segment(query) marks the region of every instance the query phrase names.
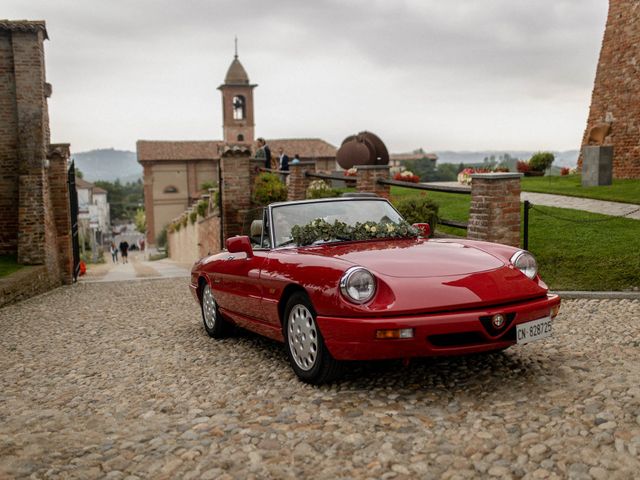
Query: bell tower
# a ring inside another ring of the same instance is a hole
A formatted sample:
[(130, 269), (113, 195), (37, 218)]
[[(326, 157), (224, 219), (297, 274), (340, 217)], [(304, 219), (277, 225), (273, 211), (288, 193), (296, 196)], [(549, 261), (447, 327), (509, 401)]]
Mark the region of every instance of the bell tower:
[(254, 143), (254, 120), (253, 89), (258, 85), (250, 84), (248, 76), (238, 57), (236, 37), (235, 42), (235, 53), (234, 58), (227, 72), (224, 83), (218, 87), (222, 94), (223, 114), (223, 138), (226, 143)]

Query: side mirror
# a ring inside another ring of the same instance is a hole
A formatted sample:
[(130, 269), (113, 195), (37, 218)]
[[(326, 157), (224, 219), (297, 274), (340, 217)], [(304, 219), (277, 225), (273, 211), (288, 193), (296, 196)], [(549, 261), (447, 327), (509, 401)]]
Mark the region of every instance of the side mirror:
[(420, 233), (420, 236), (425, 238), (429, 238), (431, 236), (431, 232), (430, 225), (427, 223), (414, 223), (412, 226), (417, 229)]
[(253, 251), (251, 245), (250, 240), (248, 236), (237, 236), (226, 239), (226, 247), (229, 253), (238, 253), (242, 252), (246, 253), (248, 259), (249, 258), (253, 257)]

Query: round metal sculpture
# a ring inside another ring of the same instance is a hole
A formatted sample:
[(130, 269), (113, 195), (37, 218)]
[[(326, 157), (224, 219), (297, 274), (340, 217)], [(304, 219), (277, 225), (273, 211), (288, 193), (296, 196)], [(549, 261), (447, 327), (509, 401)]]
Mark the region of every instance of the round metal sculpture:
[(387, 165), (389, 161), (389, 153), (383, 141), (376, 135), (366, 130), (355, 135), (348, 136), (342, 143), (336, 154), (336, 160), (341, 167), (346, 170), (361, 165)]

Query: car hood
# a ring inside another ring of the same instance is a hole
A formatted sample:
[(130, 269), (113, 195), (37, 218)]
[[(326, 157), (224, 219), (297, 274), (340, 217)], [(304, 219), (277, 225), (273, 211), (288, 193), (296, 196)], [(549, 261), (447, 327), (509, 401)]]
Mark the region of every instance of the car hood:
[(504, 262), (499, 258), (473, 246), (453, 241), (419, 241), (413, 240), (362, 242), (343, 244), (327, 244), (308, 248), (304, 253), (329, 256), (370, 269), (374, 272), (385, 276), (405, 278), (422, 278), (452, 276), (456, 276), (495, 270), (505, 266)]

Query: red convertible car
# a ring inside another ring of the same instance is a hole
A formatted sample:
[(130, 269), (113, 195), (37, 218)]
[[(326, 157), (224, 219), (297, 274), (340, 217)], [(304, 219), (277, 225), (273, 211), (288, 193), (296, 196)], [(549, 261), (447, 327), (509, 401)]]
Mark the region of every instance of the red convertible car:
[(214, 339), (223, 336), (235, 325), (283, 342), (293, 369), (301, 380), (316, 385), (333, 379), (343, 360), (397, 359), (494, 351), (548, 337), (560, 306), (560, 298), (550, 293), (538, 274), (535, 258), (526, 251), (505, 245), (462, 239), (429, 239), (428, 224), (409, 225), (386, 199), (375, 197), (340, 197), (340, 198), (273, 203), (264, 209), (262, 219), (251, 222), (250, 235), (228, 238), (225, 251), (200, 259), (192, 268), (190, 288), (201, 307), (205, 330)]

